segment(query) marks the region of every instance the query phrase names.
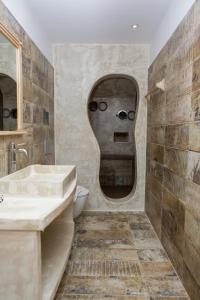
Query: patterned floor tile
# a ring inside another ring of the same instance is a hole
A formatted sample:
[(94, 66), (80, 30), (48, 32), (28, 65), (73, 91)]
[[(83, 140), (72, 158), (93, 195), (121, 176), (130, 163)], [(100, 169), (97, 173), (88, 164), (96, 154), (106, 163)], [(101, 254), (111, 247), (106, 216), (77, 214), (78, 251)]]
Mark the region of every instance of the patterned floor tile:
[(120, 279), (116, 278), (100, 278), (74, 277), (68, 276), (65, 283), (66, 283), (64, 294), (90, 294), (108, 296), (130, 295), (129, 296), (135, 295), (148, 296), (148, 291), (141, 277), (121, 278)]
[(107, 260), (113, 260), (132, 261), (137, 261), (139, 260), (137, 252), (137, 250), (129, 249), (124, 249), (123, 251), (120, 249), (105, 249), (104, 252), (104, 259)]
[(134, 249), (131, 241), (126, 239), (118, 240), (94, 240), (88, 239), (90, 240), (79, 240), (75, 241), (76, 245), (76, 247), (83, 247), (96, 248), (100, 248), (117, 249)]
[(79, 260), (86, 261), (99, 261), (104, 260), (121, 261), (119, 260), (128, 261), (137, 261), (139, 260), (137, 252), (137, 250), (129, 249), (124, 249), (123, 251), (120, 249), (114, 249), (94, 248), (78, 247), (74, 247), (71, 252), (70, 259), (70, 260), (77, 261), (81, 261)]
[(124, 218), (119, 221), (116, 218), (111, 220), (110, 218), (100, 217), (98, 217), (98, 221), (95, 217), (90, 216), (85, 220), (84, 221), (77, 224), (77, 230), (81, 229), (84, 230), (129, 230), (129, 225), (127, 221), (128, 220)]
[(70, 259), (70, 260), (75, 261), (81, 261), (79, 260), (86, 261), (91, 261), (96, 260), (94, 261), (99, 261), (103, 260), (105, 256), (104, 252), (105, 250), (101, 248), (97, 248), (81, 247), (74, 247), (71, 252)]
[[(78, 220), (76, 220), (76, 224), (79, 225), (79, 224), (84, 225), (88, 224), (88, 226), (95, 226), (95, 224), (99, 224), (102, 225), (103, 223), (111, 225), (114, 224), (118, 226), (122, 226), (128, 224), (128, 216), (122, 213), (123, 214), (115, 213), (103, 213), (99, 212), (97, 213), (93, 212), (89, 212), (80, 216)], [(126, 224), (123, 224), (124, 223)]]
[(153, 230), (153, 229), (150, 223), (137, 223), (131, 222), (130, 225), (130, 229), (133, 230)]
[(189, 299), (188, 295), (187, 297), (184, 297), (180, 296), (182, 297), (176, 296), (175, 297), (171, 296), (173, 297), (169, 296), (171, 297), (165, 296), (161, 297), (151, 297), (151, 300), (189, 300)]
[(128, 220), (129, 224), (134, 223), (144, 224), (145, 223), (150, 224), (150, 222), (147, 216), (145, 215), (147, 214), (141, 213), (134, 213), (136, 214), (131, 214), (127, 216), (128, 218)]
[(55, 300), (160, 300), (189, 300), (189, 299), (169, 260), (148, 219), (144, 213), (85, 213), (76, 220), (75, 238), (68, 264), (57, 293)]
[(168, 279), (160, 277), (159, 279), (150, 278), (146, 278), (146, 283), (148, 287), (150, 296), (154, 297), (157, 296), (162, 297), (160, 296), (175, 297), (183, 297), (187, 296), (185, 289), (183, 287), (182, 283), (177, 279)]
[(140, 268), (142, 276), (153, 277), (173, 277), (178, 279), (173, 267), (170, 262), (141, 262), (140, 264)]
[(67, 269), (67, 274), (71, 276), (97, 277), (130, 277), (139, 276), (141, 275), (139, 265), (136, 263), (132, 261), (131, 262), (125, 261), (69, 261)]
[(156, 238), (156, 236), (154, 232), (155, 231), (153, 231), (150, 229), (146, 230), (134, 230), (132, 231), (132, 235), (134, 239), (147, 239)]
[(166, 253), (163, 249), (139, 249), (141, 250), (137, 250), (137, 252), (139, 260), (143, 261), (147, 261), (160, 262), (169, 261), (169, 260)]
[[(62, 298), (62, 300), (150, 300), (150, 297), (148, 296), (127, 296), (111, 297), (100, 295), (101, 296), (89, 295), (64, 295)], [(184, 299), (179, 299), (182, 300), (186, 300)], [(173, 298), (172, 300), (174, 300)]]
[(138, 239), (134, 238), (133, 239), (133, 248), (136, 249), (162, 249), (162, 245), (160, 241), (156, 238), (148, 238), (144, 239), (136, 238)]
[(131, 235), (130, 231), (126, 230), (127, 231), (123, 230), (80, 230), (77, 232), (76, 239), (81, 241), (86, 240), (119, 240), (126, 239), (131, 240)]

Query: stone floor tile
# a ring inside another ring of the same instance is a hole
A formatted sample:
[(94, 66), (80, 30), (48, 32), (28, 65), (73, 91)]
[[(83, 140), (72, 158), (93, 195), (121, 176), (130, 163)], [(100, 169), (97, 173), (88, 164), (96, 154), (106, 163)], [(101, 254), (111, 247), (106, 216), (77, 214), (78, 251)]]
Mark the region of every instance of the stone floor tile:
[(130, 225), (130, 229), (133, 230), (152, 230), (153, 232), (153, 228), (151, 224), (149, 223), (132, 223), (132, 222), (128, 225)]
[(127, 231), (123, 230), (79, 230), (76, 235), (75, 239), (80, 240), (115, 240), (130, 239), (131, 241), (131, 235), (130, 231), (126, 230)]
[(102, 248), (98, 248), (80, 247), (73, 247), (71, 252), (70, 259), (70, 260), (75, 261), (81, 261), (79, 260), (88, 261), (94, 261), (92, 260), (99, 261), (104, 260), (105, 256), (105, 250)]
[(137, 252), (139, 260), (143, 261), (147, 261), (160, 262), (169, 261), (169, 260), (166, 253), (163, 249), (139, 249), (141, 250), (137, 250)]
[(133, 223), (137, 223), (141, 224), (141, 223), (145, 224), (143, 223), (149, 223), (150, 225), (150, 222), (148, 218), (145, 213), (135, 213), (137, 214), (132, 214), (128, 215), (128, 220), (129, 224)]
[(150, 229), (146, 230), (132, 230), (132, 235), (134, 239), (147, 239), (156, 238), (156, 235), (154, 231)]
[[(121, 296), (111, 297), (100, 295), (101, 296), (91, 295), (64, 295), (61, 300), (150, 300), (150, 297), (146, 296)], [(184, 299), (179, 299), (182, 300), (186, 300)], [(172, 300), (174, 300), (173, 298)]]
[(151, 297), (151, 300), (190, 300), (189, 297), (185, 297), (179, 296), (181, 297), (177, 296), (174, 297), (172, 296), (173, 297), (169, 296), (171, 297), (165, 296), (161, 297)]
[(127, 221), (119, 221), (115, 219), (113, 220), (108, 219), (104, 220), (97, 220), (93, 217), (90, 217), (89, 220), (85, 221), (82, 223), (78, 223), (76, 229), (79, 230), (79, 229), (86, 230), (127, 230), (129, 229), (129, 225)]
[(132, 261), (137, 261), (139, 260), (137, 252), (137, 250), (127, 249), (123, 249), (123, 251), (120, 249), (105, 249), (104, 252), (104, 259), (107, 260), (115, 260)]
[(75, 238), (68, 264), (57, 293), (55, 300), (150, 300), (188, 300), (187, 295), (170, 262), (148, 219), (144, 213), (91, 213), (85, 213), (76, 220)]
[(141, 262), (140, 264), (140, 268), (142, 276), (153, 277), (173, 277), (178, 279), (174, 269), (171, 263), (169, 262)]
[(102, 223), (103, 222), (110, 224), (114, 223), (119, 225), (121, 223), (128, 223), (128, 216), (122, 213), (123, 214), (117, 213), (104, 213), (99, 212), (97, 213), (93, 212), (89, 213), (87, 211), (87, 213), (82, 215), (76, 220), (76, 224), (89, 224), (89, 223), (94, 225), (98, 223), (98, 222)]
[(90, 294), (107, 296), (134, 295), (148, 296), (148, 291), (141, 277), (121, 278), (96, 278), (80, 277), (76, 277), (68, 276), (65, 283), (66, 283), (65, 287), (64, 294)]
[(95, 277), (130, 277), (139, 276), (141, 275), (139, 266), (136, 262), (130, 261), (76, 261), (69, 261), (68, 263), (67, 270), (67, 274), (70, 276), (74, 276)]
[(70, 260), (77, 261), (83, 260), (86, 261), (93, 261), (93, 260), (97, 261), (106, 260), (113, 260), (113, 261), (117, 260), (130, 261), (137, 261), (139, 260), (137, 252), (137, 250), (127, 249), (123, 249), (123, 251), (120, 249), (109, 249), (99, 248), (73, 247), (71, 252), (70, 259)]
[(179, 297), (183, 297), (187, 296), (185, 289), (184, 289), (182, 284), (179, 279), (168, 279), (160, 277), (160, 279), (148, 278), (146, 276), (146, 283), (148, 287), (150, 296), (154, 297), (157, 296)]
[(141, 239), (137, 238), (139, 239), (134, 239), (132, 240), (133, 244), (133, 248), (136, 249), (162, 249), (162, 245), (160, 241), (156, 238), (151, 238)]
[(86, 240), (79, 240), (75, 241), (76, 247), (84, 247), (97, 248), (101, 248), (118, 249), (134, 249), (133, 244), (130, 240), (125, 239), (119, 240), (93, 240), (90, 239)]

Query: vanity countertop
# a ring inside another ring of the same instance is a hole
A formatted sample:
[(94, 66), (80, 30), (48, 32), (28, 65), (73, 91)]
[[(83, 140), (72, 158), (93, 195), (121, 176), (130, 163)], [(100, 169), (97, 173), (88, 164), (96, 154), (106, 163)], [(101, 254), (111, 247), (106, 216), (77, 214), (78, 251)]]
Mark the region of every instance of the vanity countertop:
[(0, 230), (16, 230), (43, 231), (73, 200), (76, 185), (75, 180), (73, 186), (71, 186), (66, 194), (63, 198), (58, 198), (50, 199), (52, 198), (24, 197), (13, 197), (5, 196), (4, 201), (0, 205)]
[[(0, 230), (20, 230), (27, 231), (43, 231), (56, 217), (62, 213), (73, 200), (75, 192), (76, 186), (76, 175), (75, 166), (67, 166), (66, 171), (66, 176), (65, 178), (69, 177), (70, 179), (67, 183), (67, 187), (64, 196), (59, 195), (57, 196), (49, 196), (31, 195), (19, 194), (13, 195), (7, 194), (3, 194), (4, 196), (3, 202), (0, 203)], [(12, 178), (13, 175), (5, 176), (6, 180), (11, 176)], [(1, 192), (1, 179), (0, 181), (0, 194)], [(2, 178), (2, 182), (6, 182), (4, 178)]]

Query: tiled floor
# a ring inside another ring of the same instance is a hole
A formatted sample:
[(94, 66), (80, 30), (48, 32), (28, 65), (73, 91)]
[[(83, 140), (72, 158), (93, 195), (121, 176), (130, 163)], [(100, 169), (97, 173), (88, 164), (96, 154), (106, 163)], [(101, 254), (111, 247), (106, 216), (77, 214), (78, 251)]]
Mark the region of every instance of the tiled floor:
[(70, 258), (56, 297), (56, 300), (130, 300), (187, 300), (189, 299), (168, 258), (153, 230), (148, 218), (143, 214), (107, 213), (91, 213), (82, 215), (76, 222), (76, 231), (74, 243)]

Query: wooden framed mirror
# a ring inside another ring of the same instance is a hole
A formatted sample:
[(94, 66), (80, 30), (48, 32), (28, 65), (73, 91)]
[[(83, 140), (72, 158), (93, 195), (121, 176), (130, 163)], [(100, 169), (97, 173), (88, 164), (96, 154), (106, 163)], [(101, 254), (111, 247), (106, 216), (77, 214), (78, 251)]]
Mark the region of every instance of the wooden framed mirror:
[(23, 107), (22, 84), (22, 59), (21, 42), (12, 34), (8, 30), (4, 25), (0, 23), (0, 136), (7, 135), (17, 135), (25, 133), (23, 129)]

